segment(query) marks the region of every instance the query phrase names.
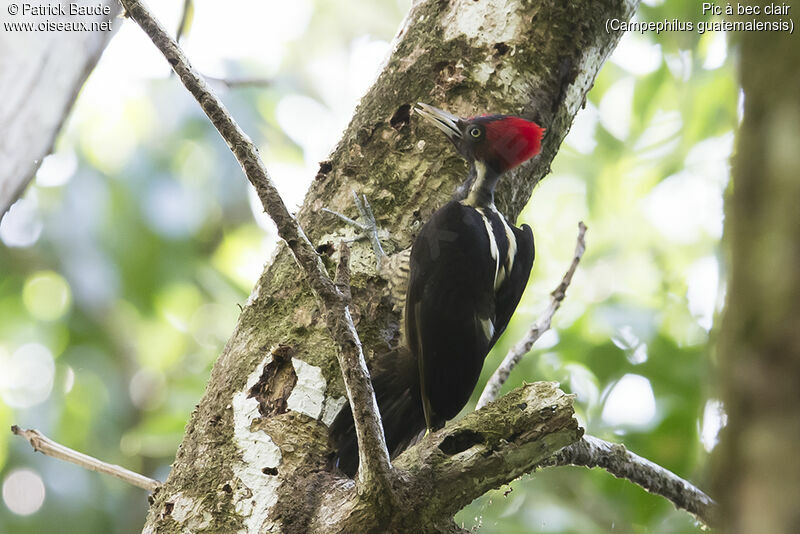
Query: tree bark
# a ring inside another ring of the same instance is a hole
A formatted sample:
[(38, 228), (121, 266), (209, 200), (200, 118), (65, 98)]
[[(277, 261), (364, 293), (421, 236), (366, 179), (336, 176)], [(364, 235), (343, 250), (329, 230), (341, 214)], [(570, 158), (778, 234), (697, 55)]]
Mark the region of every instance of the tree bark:
[[(69, 113), (83, 84), (94, 68), (118, 25), (119, 3), (115, 0), (106, 0), (102, 3), (110, 8), (110, 14), (93, 17), (70, 17), (70, 21), (87, 23), (109, 21), (114, 31), (5, 31), (0, 32), (0, 105), (0, 180), (0, 219), (23, 192), (36, 173), (44, 157), (51, 152), (56, 136)], [(2, 13), (3, 23), (32, 22), (35, 26), (46, 20), (58, 23), (59, 17), (12, 16)]]
[[(547, 383), (525, 386), (459, 422), (429, 436), (394, 462), (399, 473), (394, 494), (403, 498), (378, 506), (365, 495), (359, 495), (351, 481), (331, 473), (327, 427), (344, 401), (344, 390), (334, 342), (315, 298), (287, 247), (282, 247), (255, 288), (224, 351), (214, 367), (205, 394), (191, 418), (168, 480), (154, 496), (144, 532), (430, 532), (457, 531), (451, 516), (478, 495), (533, 468), (538, 461), (581, 436), (571, 413), (571, 399)], [(488, 111), (514, 113), (535, 119), (548, 128), (540, 157), (505, 178), (498, 192), (498, 205), (513, 221), (546, 171), (603, 62), (620, 36), (604, 32), (605, 18), (629, 19), (637, 0), (582, 1), (568, 2), (508, 0), (488, 2), (430, 0), (414, 3), (383, 72), (365, 97), (329, 161), (323, 162), (298, 217), (330, 271), (336, 260), (337, 242), (353, 233), (321, 208), (353, 214), (351, 190), (367, 195), (382, 227), (391, 233), (387, 252), (406, 250), (421, 224), (452, 195), (466, 174), (466, 166), (442, 137), (419, 124), (409, 111), (418, 99), (466, 116)], [(400, 317), (387, 295), (387, 283), (376, 273), (371, 248), (366, 244), (353, 247), (351, 263), (352, 315), (367, 353), (383, 352), (398, 342)]]
[(715, 459), (717, 488), (726, 533), (770, 532), (775, 534), (800, 532), (800, 411), (800, 244), (800, 211), (796, 202), (800, 199), (800, 101), (797, 90), (800, 86), (800, 47), (795, 36), (780, 32), (754, 32), (741, 35), (740, 73), (745, 97), (744, 117), (738, 135), (733, 172), (733, 188), (727, 202), (726, 233), (732, 264), (725, 315), (721, 327), (719, 349), (723, 397), (728, 419)]

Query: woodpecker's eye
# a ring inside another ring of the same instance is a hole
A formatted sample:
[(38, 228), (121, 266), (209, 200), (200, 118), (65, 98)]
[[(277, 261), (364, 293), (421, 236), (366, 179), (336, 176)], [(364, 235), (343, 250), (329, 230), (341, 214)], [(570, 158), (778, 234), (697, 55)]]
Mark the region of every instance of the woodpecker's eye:
[(477, 126), (473, 126), (469, 128), (468, 133), (473, 139), (480, 139), (483, 133), (481, 129)]

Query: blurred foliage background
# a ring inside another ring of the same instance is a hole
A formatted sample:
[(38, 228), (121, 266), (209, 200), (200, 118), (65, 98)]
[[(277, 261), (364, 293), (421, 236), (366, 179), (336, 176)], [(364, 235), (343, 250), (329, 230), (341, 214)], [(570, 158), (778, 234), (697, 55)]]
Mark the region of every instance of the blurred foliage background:
[[(228, 149), (140, 31), (126, 22), (84, 89), (53, 154), (44, 161), (34, 184), (0, 224), (0, 425), (34, 427), (70, 447), (164, 480), (188, 417), (259, 273), (276, 245), (276, 237)], [(588, 250), (553, 327), (511, 376), (507, 389), (527, 380), (557, 380), (578, 398), (577, 413), (588, 432), (617, 442), (707, 488), (709, 455), (725, 417), (712, 388), (713, 328), (724, 297), (725, 266), (719, 248), (723, 219), (722, 205), (740, 100), (732, 52), (723, 33), (669, 32), (626, 35), (601, 73), (556, 160), (520, 218), (533, 226), (538, 252), (529, 287), (509, 329), (485, 365), (484, 380), (543, 309), (572, 257), (579, 219), (588, 224)], [(197, 1), (185, 46), (193, 63), (209, 76), (231, 80), (260, 78), (268, 84), (233, 87), (213, 82), (237, 120), (256, 141), (288, 204), (298, 206), (318, 165), (337, 140), (362, 92), (370, 85), (409, 6), (409, 0), (242, 2)], [(544, 470), (484, 496), (458, 515), (457, 522), (485, 533), (686, 533), (700, 530), (691, 518), (665, 501), (602, 471), (562, 468)], [(0, 532), (20, 534), (48, 532), (139, 533), (147, 507), (145, 492), (32, 452), (25, 441), (0, 431)], [(700, 4), (692, 0), (649, 0), (642, 5), (637, 20), (700, 20)], [(168, 26), (177, 27), (183, 1), (159, 1), (155, 12)]]

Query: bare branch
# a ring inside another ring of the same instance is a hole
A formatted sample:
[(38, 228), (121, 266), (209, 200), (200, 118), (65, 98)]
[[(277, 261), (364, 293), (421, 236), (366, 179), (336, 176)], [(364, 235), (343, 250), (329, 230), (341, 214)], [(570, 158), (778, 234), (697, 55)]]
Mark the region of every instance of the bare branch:
[(426, 437), (415, 447), (394, 460), (399, 469), (408, 469), (412, 475), (412, 486), (434, 485), (424, 493), (432, 497), (419, 505), (444, 515), (453, 514), (487, 491), (512, 481), (535, 468), (540, 461), (565, 444), (574, 443), (583, 433), (574, 417), (573, 406), (574, 396), (565, 394), (555, 382), (538, 382), (521, 386), (480, 411), (471, 413), (440, 431)]
[(585, 233), (587, 229), (583, 222), (578, 222), (579, 231), (575, 250), (572, 262), (557, 288), (552, 292), (550, 305), (532, 326), (523, 338), (508, 352), (503, 361), (490, 378), (485, 387), (479, 399), (476, 409), (480, 409), (498, 397), (501, 388), (508, 378), (513, 368), (517, 365), (524, 355), (528, 353), (535, 342), (550, 328), (552, 319), (565, 297), (566, 290), (570, 284), (580, 261), (585, 251)]
[(387, 489), (392, 470), (373, 390), (360, 341), (345, 298), (330, 278), (320, 258), (296, 219), (288, 210), (268, 173), (255, 145), (234, 120), (221, 101), (213, 92), (202, 76), (193, 68), (177, 43), (139, 0), (121, 0), (128, 14), (144, 31), (165, 57), (184, 85), (195, 98), (238, 160), (246, 176), (255, 188), (266, 212), (275, 222), (280, 236), (287, 244), (305, 275), (305, 279), (316, 295), (326, 318), (327, 326), (339, 349), (338, 356), (350, 405), (353, 411), (360, 453), (359, 483), (363, 486)]
[(161, 486), (160, 482), (116, 465), (110, 464), (74, 450), (58, 443), (45, 436), (36, 429), (22, 429), (16, 425), (12, 425), (11, 432), (27, 440), (34, 450), (48, 456), (69, 462), (90, 470), (110, 475), (120, 479), (130, 484), (146, 490), (152, 492)]
[(230, 89), (233, 89), (245, 87), (269, 87), (274, 85), (274, 80), (269, 78), (252, 77), (238, 78), (215, 77), (206, 75), (205, 78), (208, 82), (220, 84)]
[(551, 456), (567, 444), (576, 442), (582, 434), (573, 412), (574, 395), (567, 395), (551, 382), (538, 382), (523, 385), (479, 411), (473, 412), (435, 432), (427, 434), (420, 442), (397, 457), (394, 462), (401, 481), (397, 489), (397, 502), (376, 512), (353, 492), (349, 480), (341, 479), (327, 487), (322, 495), (315, 494), (326, 505), (319, 509), (309, 531), (321, 534), (348, 532), (465, 532), (454, 525), (452, 515), (488, 490), (510, 482), (535, 468), (538, 463)]
[(718, 506), (714, 500), (699, 489), (667, 469), (656, 464), (627, 450), (624, 445), (609, 442), (586, 434), (582, 439), (564, 448), (556, 454), (540, 463), (539, 467), (568, 465), (603, 468), (618, 478), (627, 479), (651, 493), (664, 497), (673, 503), (677, 508), (685, 510), (709, 527), (715, 527), (718, 523)]

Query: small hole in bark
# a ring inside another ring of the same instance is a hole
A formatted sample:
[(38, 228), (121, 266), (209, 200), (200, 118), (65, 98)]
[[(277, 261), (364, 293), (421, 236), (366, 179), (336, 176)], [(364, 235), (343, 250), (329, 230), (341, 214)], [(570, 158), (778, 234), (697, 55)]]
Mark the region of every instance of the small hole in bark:
[(335, 248), (332, 243), (328, 242), (319, 245), (316, 249), (316, 252), (321, 255), (325, 255), (330, 256), (334, 254)]
[(502, 42), (497, 42), (499, 43), (495, 43), (494, 47), (496, 51), (497, 55), (501, 56), (506, 54), (509, 50), (510, 48), (506, 43)]
[(477, 444), (485, 442), (482, 434), (473, 430), (462, 430), (445, 438), (439, 445), (440, 450), (449, 455), (454, 455), (467, 450)]
[(524, 402), (517, 405), (517, 407), (522, 411), (524, 411), (527, 407), (528, 406), (527, 403)]
[(396, 111), (393, 115), (390, 120), (390, 124), (394, 129), (398, 131), (402, 129), (408, 123), (410, 119), (410, 112), (411, 106), (408, 104), (402, 104)]
[(446, 68), (450, 66), (450, 62), (446, 61), (442, 61), (435, 63), (433, 66), (433, 70), (437, 72), (441, 71)]
[(319, 181), (324, 180), (327, 176), (327, 175), (333, 168), (331, 161), (322, 161), (319, 168), (318, 172), (314, 178)]
[(287, 400), (297, 381), (297, 377), (292, 364), (292, 357), (294, 350), (291, 346), (280, 344), (271, 353), (273, 360), (265, 366), (261, 376), (248, 392), (248, 398), (256, 398), (259, 402), (259, 409), (262, 416), (269, 417), (287, 412)]
[(278, 474), (278, 470), (276, 468), (272, 467), (266, 467), (262, 469), (262, 473), (266, 475), (275, 476)]
[(170, 502), (166, 502), (164, 506), (164, 515), (167, 516), (171, 515), (172, 512), (174, 508), (174, 503)]
[(225, 483), (222, 488), (224, 492), (229, 494), (232, 493), (232, 488), (230, 484), (229, 483)]
[(538, 413), (539, 413), (539, 416), (543, 418), (547, 418), (551, 416), (557, 411), (557, 407), (555, 406), (548, 406), (550, 407), (541, 408)]

